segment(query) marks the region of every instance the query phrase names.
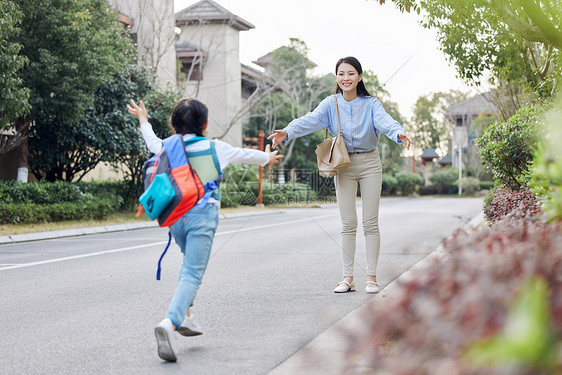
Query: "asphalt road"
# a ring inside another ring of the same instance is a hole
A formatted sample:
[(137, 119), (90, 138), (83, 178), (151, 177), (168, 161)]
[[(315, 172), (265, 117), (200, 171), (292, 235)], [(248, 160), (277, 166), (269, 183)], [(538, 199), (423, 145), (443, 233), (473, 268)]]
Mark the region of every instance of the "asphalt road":
[[(371, 298), (363, 292), (364, 264), (364, 243), (359, 239), (356, 266), (357, 292), (339, 295), (331, 292), (341, 277), (341, 258), (339, 244), (339, 214), (335, 206), (318, 209), (288, 209), (279, 214), (241, 217), (223, 220), (218, 228), (209, 265), (192, 310), (204, 329), (202, 337), (178, 337), (179, 362), (164, 363), (157, 357), (153, 328), (164, 317), (175, 286), (182, 255), (174, 243), (162, 263), (162, 281), (155, 280), (157, 262), (167, 240), (167, 229), (155, 228), (4, 245), (0, 246), (0, 374), (266, 374), (330, 326)], [(385, 286), (432, 251), (457, 228), (481, 212), (482, 198), (427, 198), (403, 199), (393, 198), (382, 200), (380, 214), (382, 241), (378, 280)]]

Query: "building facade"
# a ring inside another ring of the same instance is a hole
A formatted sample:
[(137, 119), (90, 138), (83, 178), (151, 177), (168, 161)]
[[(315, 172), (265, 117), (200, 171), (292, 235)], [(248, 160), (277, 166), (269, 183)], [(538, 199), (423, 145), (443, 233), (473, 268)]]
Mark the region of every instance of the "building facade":
[(453, 168), (459, 168), (461, 159), (463, 166), (476, 165), (480, 166), (481, 162), (475, 142), (476, 138), (480, 135), (474, 120), (480, 116), (492, 116), (498, 112), (496, 107), (489, 99), (486, 93), (474, 96), (450, 107), (446, 110), (446, 116), (453, 125), (451, 130), (452, 134), (451, 160)]
[(174, 0), (109, 0), (110, 6), (119, 13), (119, 20), (130, 27), (130, 32), (138, 50), (140, 59), (139, 63), (154, 68), (156, 75), (156, 81), (159, 87), (176, 86), (176, 57), (175, 46), (176, 38), (174, 16)]
[(243, 87), (247, 91), (251, 91), (251, 79), (257, 72), (246, 66), (241, 65), (239, 55), (239, 33), (255, 28), (252, 24), (238, 16), (233, 14), (212, 0), (202, 0), (176, 13), (175, 18), (176, 26), (180, 29), (179, 38), (176, 44), (179, 72), (178, 85), (185, 96), (199, 99), (209, 107), (209, 119), (208, 136), (212, 138), (218, 138), (234, 145), (240, 146), (242, 137)]

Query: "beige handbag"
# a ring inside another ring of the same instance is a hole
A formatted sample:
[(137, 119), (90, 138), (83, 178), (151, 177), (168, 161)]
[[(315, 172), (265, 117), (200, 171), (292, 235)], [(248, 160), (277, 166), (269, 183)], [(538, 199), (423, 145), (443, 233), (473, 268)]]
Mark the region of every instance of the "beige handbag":
[(340, 123), (339, 112), (337, 101), (337, 96), (335, 96), (338, 127), (339, 132), (335, 137), (327, 139), (328, 131), (326, 127), (325, 136), (325, 140), (317, 146), (316, 150), (319, 175), (325, 177), (334, 177), (337, 173), (342, 171), (351, 164), (351, 163), (343, 137)]

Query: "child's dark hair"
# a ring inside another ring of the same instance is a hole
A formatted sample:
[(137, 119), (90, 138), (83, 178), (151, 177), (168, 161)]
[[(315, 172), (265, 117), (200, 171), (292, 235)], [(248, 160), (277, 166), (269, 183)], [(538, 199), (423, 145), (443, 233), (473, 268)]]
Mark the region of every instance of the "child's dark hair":
[[(336, 65), (335, 73), (337, 76), (339, 67), (342, 63), (346, 63), (352, 65), (356, 69), (358, 74), (362, 74), (363, 72), (360, 62), (354, 57), (350, 56), (339, 59)], [(357, 94), (362, 97), (367, 96), (372, 96), (368, 91), (364, 84), (362, 79), (357, 86)], [(335, 94), (342, 92), (341, 88), (336, 83)]]
[(195, 99), (184, 98), (179, 100), (175, 105), (172, 111), (171, 118), (171, 125), (177, 134), (194, 134), (202, 137), (204, 125), (208, 120), (208, 109), (206, 105)]

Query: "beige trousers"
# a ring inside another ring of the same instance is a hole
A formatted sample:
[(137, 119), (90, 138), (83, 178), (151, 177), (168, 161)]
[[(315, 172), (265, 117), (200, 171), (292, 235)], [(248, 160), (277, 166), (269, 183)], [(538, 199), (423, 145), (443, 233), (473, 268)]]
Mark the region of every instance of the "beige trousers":
[(365, 241), (367, 267), (365, 271), (367, 276), (376, 276), (376, 271), (380, 247), (380, 233), (378, 223), (379, 206), (382, 181), (382, 167), (378, 151), (377, 149), (367, 153), (350, 154), (351, 165), (335, 177), (336, 192), (341, 220), (341, 239), (343, 266), (343, 276), (354, 276), (354, 261), (356, 248), (357, 218), (356, 205), (357, 183), (359, 182), (360, 186), (362, 203), (362, 223)]

